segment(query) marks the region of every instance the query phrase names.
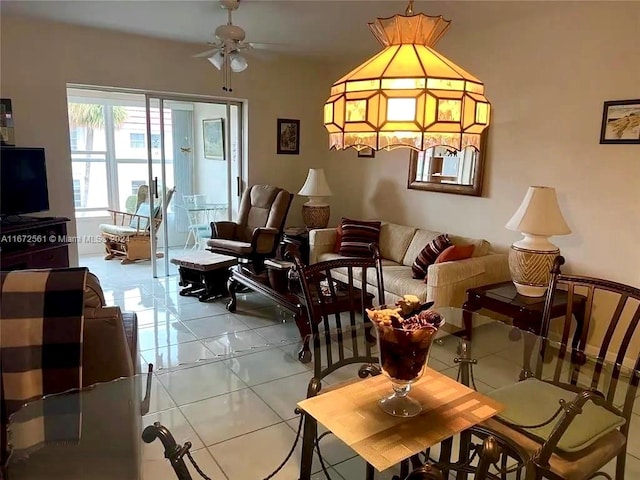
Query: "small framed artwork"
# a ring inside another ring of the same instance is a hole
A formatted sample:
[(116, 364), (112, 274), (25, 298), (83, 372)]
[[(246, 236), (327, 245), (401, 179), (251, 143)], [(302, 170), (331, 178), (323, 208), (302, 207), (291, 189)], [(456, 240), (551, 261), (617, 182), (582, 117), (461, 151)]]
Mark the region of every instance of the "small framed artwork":
[(203, 135), (204, 157), (206, 159), (225, 161), (224, 123), (224, 118), (216, 118), (214, 119), (203, 119)]
[(358, 157), (369, 158), (375, 158), (375, 149), (374, 151), (371, 147), (367, 147), (361, 150), (358, 150), (357, 155)]
[(604, 102), (600, 141), (601, 144), (640, 144), (640, 98), (633, 100), (628, 100), (610, 101)]
[(296, 155), (299, 154), (300, 142), (300, 121), (292, 119), (277, 119), (277, 154), (292, 154)]

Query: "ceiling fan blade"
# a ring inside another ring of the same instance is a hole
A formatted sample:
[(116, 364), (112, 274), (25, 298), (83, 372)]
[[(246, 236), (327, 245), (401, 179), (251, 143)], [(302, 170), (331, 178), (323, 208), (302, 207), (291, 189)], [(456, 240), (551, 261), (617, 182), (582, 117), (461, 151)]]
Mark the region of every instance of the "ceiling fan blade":
[(287, 45), (283, 43), (254, 42), (245, 42), (245, 44), (247, 44), (252, 48), (260, 50), (278, 50)]
[(221, 50), (220, 46), (217, 47), (194, 55), (191, 57), (196, 58), (209, 57), (215, 53)]

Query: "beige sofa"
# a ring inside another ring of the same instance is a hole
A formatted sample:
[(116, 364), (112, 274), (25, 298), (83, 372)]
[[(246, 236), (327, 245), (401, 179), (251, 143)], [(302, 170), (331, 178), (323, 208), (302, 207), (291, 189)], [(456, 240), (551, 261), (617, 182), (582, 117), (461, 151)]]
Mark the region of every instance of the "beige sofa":
[[(441, 233), (414, 227), (382, 222), (379, 246), (383, 267), (383, 277), (386, 303), (393, 303), (405, 294), (417, 295), (423, 301), (434, 301), (436, 306), (441, 307), (450, 306), (461, 307), (465, 300), (466, 290), (473, 287), (510, 280), (507, 255), (491, 252), (489, 241), (449, 235), (450, 241), (455, 245), (475, 244), (473, 258), (431, 265), (428, 268), (427, 281), (412, 278), (411, 266), (416, 257), (426, 244)], [(333, 252), (336, 239), (336, 228), (310, 230), (310, 264), (341, 257)], [(375, 295), (377, 282), (375, 272), (369, 271), (367, 281), (367, 289)]]

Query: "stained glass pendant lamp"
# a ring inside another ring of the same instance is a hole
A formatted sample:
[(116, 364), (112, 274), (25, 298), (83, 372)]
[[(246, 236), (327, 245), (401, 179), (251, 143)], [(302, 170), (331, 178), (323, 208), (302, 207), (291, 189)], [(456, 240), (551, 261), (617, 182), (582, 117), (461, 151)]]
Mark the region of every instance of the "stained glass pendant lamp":
[(329, 133), (330, 148), (341, 149), (352, 147), (359, 150), (369, 147), (375, 150), (405, 147), (421, 151), (437, 145), (447, 146), (460, 150), (466, 147), (479, 148), (481, 132), (489, 125), (490, 105), (484, 94), (484, 86), (481, 81), (432, 48), (449, 28), (450, 22), (441, 17), (413, 13), (413, 0), (410, 1), (404, 15), (378, 19), (368, 26), (384, 49), (333, 84), (331, 94), (324, 106), (324, 124)]

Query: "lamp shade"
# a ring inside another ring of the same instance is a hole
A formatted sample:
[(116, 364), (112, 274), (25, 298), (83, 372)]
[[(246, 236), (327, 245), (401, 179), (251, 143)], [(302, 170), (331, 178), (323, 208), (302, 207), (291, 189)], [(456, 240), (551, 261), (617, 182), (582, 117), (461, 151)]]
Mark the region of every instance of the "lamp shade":
[(217, 50), (217, 52), (212, 55), (212, 56), (208, 58), (209, 62), (213, 64), (220, 71), (222, 67), (224, 62), (224, 58), (221, 52)]
[(353, 147), (359, 150), (368, 147), (376, 150), (403, 147), (422, 151), (434, 146), (448, 146), (459, 150), (468, 146), (479, 148), (481, 132), (489, 125), (490, 105), (484, 94), (484, 86), (481, 81), (432, 48), (448, 29), (450, 22), (438, 16), (411, 13), (380, 19), (368, 25), (372, 32), (385, 49), (371, 58), (334, 83), (324, 107), (324, 124), (329, 134), (330, 148), (341, 149)]
[(313, 169), (309, 169), (308, 175), (304, 184), (298, 194), (301, 195), (313, 197), (322, 197), (331, 196), (332, 192), (327, 183), (324, 171), (324, 169)]
[(529, 234), (549, 236), (554, 235), (562, 235), (572, 233), (564, 218), (560, 210), (554, 188), (541, 186), (530, 186), (521, 204), (518, 209), (506, 225), (507, 229)]
[(234, 73), (238, 73), (242, 72), (248, 68), (248, 63), (246, 59), (238, 53), (236, 52), (230, 54), (230, 65), (231, 69)]

